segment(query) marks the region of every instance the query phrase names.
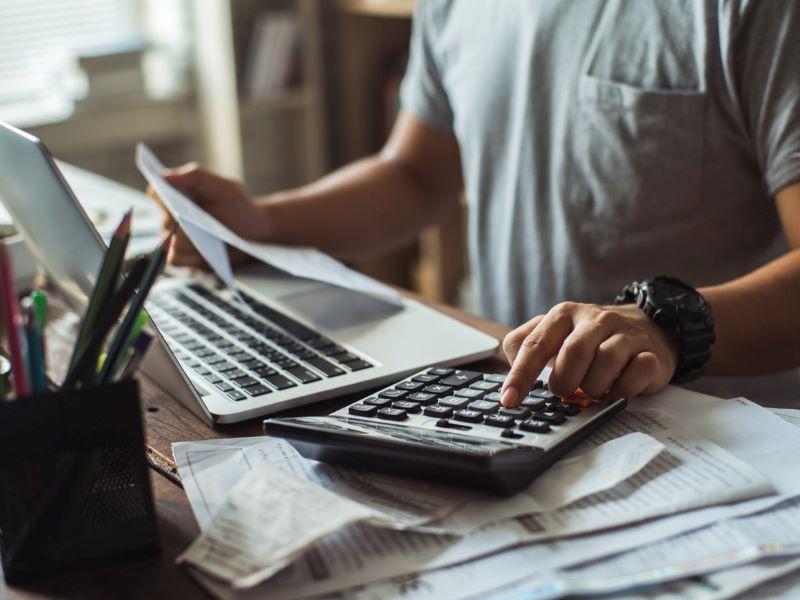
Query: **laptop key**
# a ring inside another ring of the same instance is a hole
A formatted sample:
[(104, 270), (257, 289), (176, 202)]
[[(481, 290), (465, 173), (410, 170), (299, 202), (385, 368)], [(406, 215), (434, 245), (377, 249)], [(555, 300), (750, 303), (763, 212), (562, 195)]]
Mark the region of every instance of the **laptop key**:
[(344, 374), (344, 371), (323, 358), (312, 358), (304, 361), (319, 370), (328, 377), (332, 377)]
[(259, 382), (251, 376), (244, 375), (246, 376), (235, 378), (234, 377), (233, 382), (240, 387), (246, 387), (258, 384)]
[(309, 383), (320, 380), (320, 377), (308, 370), (302, 367), (295, 367), (297, 368), (288, 369), (288, 372), (302, 383), (304, 384)]
[(266, 382), (279, 390), (282, 390), (287, 388), (294, 387), (296, 384), (284, 376), (277, 374), (265, 378)]
[(328, 355), (333, 359), (340, 363), (347, 363), (360, 359), (357, 356), (349, 352), (344, 352), (332, 355)]
[(358, 371), (373, 367), (374, 366), (370, 363), (360, 359), (354, 361), (346, 363), (346, 367), (353, 371)]
[(250, 396), (255, 396), (264, 395), (272, 392), (272, 390), (265, 386), (260, 384), (255, 385), (244, 388), (245, 393)]
[(226, 382), (220, 382), (215, 385), (215, 387), (219, 390), (223, 392), (228, 392), (233, 390), (234, 389), (231, 385)]
[(235, 390), (234, 390), (227, 393), (227, 396), (232, 399), (236, 401), (242, 400), (246, 398), (245, 394), (239, 391)]
[(276, 370), (262, 363), (262, 366), (251, 369), (260, 377), (269, 377), (278, 374)]

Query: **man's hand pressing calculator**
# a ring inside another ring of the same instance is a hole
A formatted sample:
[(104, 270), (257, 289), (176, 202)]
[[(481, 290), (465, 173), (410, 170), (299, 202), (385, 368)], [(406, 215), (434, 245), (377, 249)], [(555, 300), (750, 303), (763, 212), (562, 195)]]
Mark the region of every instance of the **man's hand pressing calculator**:
[(583, 395), (562, 399), (549, 392), (546, 382), (538, 380), (518, 407), (508, 408), (500, 405), (500, 391), (505, 376), (434, 366), (326, 416), (266, 419), (263, 427), (266, 434), (286, 438), (306, 458), (395, 475), (448, 483), (505, 494), (513, 493), (525, 487), (547, 468), (626, 405), (626, 399), (593, 399)]

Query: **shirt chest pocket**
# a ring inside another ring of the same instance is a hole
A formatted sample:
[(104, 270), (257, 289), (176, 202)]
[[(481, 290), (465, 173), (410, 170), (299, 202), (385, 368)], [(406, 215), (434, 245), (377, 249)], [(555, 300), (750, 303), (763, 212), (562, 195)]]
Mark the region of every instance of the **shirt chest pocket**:
[(571, 182), (573, 197), (588, 219), (603, 227), (628, 231), (631, 226), (666, 225), (683, 219), (699, 209), (702, 174), (705, 93), (693, 91), (650, 89), (584, 75), (579, 80), (573, 139), (573, 157), (577, 178)]

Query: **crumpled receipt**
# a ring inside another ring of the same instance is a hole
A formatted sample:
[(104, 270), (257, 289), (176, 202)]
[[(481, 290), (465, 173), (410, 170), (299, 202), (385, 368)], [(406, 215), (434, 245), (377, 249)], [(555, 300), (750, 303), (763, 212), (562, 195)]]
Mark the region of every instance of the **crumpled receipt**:
[(665, 449), (665, 444), (647, 434), (635, 432), (605, 442), (578, 456), (571, 456), (556, 463), (531, 483), (529, 487), (512, 497), (503, 501), (492, 498), (470, 502), (448, 516), (441, 525), (445, 531), (462, 534), (491, 522), (527, 514), (550, 511), (566, 506), (580, 499), (609, 489), (639, 472)]
[[(178, 559), (178, 563), (186, 563), (237, 588), (248, 588), (268, 579), (292, 562), (322, 538), (346, 526), (361, 522), (378, 527), (403, 528), (410, 524), (402, 519), (392, 518), (383, 510), (341, 495), (265, 462), (254, 467), (234, 486), (223, 505), (203, 532)], [(510, 498), (502, 499), (464, 492), (467, 502), (445, 521), (450, 525), (474, 525), (476, 519), (492, 521), (514, 515), (554, 510), (592, 494), (608, 489), (637, 473), (664, 448), (662, 443), (643, 433), (631, 433), (598, 446), (579, 456), (571, 457), (558, 462), (522, 492)], [(448, 527), (439, 531), (446, 534)]]

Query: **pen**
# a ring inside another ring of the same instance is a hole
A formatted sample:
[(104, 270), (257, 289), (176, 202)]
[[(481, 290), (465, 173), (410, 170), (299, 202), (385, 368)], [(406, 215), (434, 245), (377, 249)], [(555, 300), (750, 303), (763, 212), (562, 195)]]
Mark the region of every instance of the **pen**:
[(41, 392), (47, 390), (46, 377), (44, 369), (43, 348), (43, 336), (40, 323), (33, 301), (29, 296), (22, 300), (21, 304), (22, 312), (24, 316), (28, 351), (28, 373), (30, 374), (31, 386), (33, 392)]
[(125, 251), (130, 237), (130, 231), (132, 208), (124, 216), (114, 233), (111, 242), (102, 262), (95, 286), (90, 298), (78, 336), (69, 365), (71, 370), (84, 347), (92, 335), (98, 318), (103, 306), (107, 301), (109, 296), (114, 293), (119, 279), (124, 260)]
[(145, 301), (151, 288), (164, 268), (166, 261), (166, 250), (174, 232), (174, 229), (164, 239), (158, 247), (152, 254), (146, 271), (142, 278), (142, 282), (131, 302), (130, 306), (109, 348), (107, 357), (100, 373), (99, 382), (105, 382), (110, 381), (120, 369), (130, 347), (134, 340), (133, 336), (136, 324), (140, 320)]
[(25, 361), (25, 338), (22, 331), (22, 319), (14, 281), (13, 268), (4, 243), (0, 242), (0, 290), (4, 311), (4, 323), (7, 335), (14, 387), (17, 397), (26, 396), (30, 391)]

